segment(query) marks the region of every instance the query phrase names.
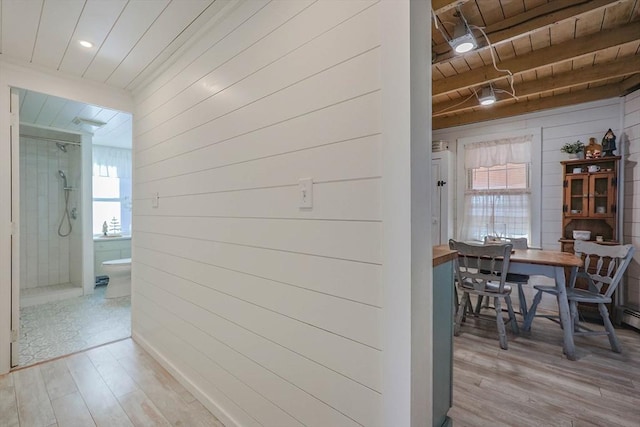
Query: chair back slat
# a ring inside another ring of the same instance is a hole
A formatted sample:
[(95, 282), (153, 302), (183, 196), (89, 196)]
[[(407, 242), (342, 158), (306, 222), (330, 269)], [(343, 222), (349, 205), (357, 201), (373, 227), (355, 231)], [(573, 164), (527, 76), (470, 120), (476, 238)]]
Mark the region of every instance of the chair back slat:
[(449, 240), (450, 249), (458, 251), (458, 258), (454, 261), (455, 271), (458, 283), (458, 286), (472, 288), (478, 291), (485, 291), (489, 282), (498, 286), (498, 293), (504, 292), (505, 279), (508, 268), (512, 247), (510, 244), (475, 245)]
[[(621, 245), (609, 246), (601, 245), (591, 242), (576, 240), (574, 246), (575, 255), (580, 257), (584, 256), (584, 268), (582, 276), (588, 276), (589, 288), (591, 291), (601, 293), (604, 284), (608, 285), (603, 295), (610, 299), (620, 282), (624, 273), (631, 261), (635, 250), (634, 246), (628, 245)], [(605, 261), (609, 261), (605, 271), (602, 271)], [(595, 259), (595, 268), (592, 264), (592, 259)], [(589, 272), (589, 268), (594, 268), (594, 272)]]

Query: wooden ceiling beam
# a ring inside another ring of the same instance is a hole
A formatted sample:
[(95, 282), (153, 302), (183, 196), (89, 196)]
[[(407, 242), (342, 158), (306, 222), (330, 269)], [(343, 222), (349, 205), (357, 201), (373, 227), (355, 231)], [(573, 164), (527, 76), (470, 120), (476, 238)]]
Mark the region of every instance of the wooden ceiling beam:
[[(503, 43), (549, 27), (565, 20), (579, 17), (584, 14), (608, 7), (629, 0), (571, 0), (569, 1), (558, 1), (545, 4), (487, 27), (484, 30), (493, 45)], [(432, 47), (437, 60), (431, 64), (436, 65), (459, 55), (454, 54), (448, 43), (443, 43)], [(483, 44), (475, 51), (488, 48), (483, 37), (477, 37), (478, 42)]]
[(640, 73), (638, 73), (627, 79), (626, 79), (620, 83), (621, 90), (621, 94), (625, 95), (632, 92), (637, 89), (640, 85)]
[(470, 0), (432, 0), (431, 3), (432, 8), (436, 15), (447, 11), (462, 5)]
[(445, 117), (441, 117), (433, 118), (432, 125), (432, 129), (440, 129), (463, 125), (472, 123), (498, 119), (515, 116), (542, 110), (572, 105), (604, 99), (616, 97), (621, 94), (621, 88), (620, 84), (613, 84), (560, 95), (519, 103), (487, 108), (468, 114)]
[[(600, 81), (632, 74), (640, 73), (640, 55), (635, 55), (611, 62), (600, 64), (590, 67), (586, 67), (538, 80), (523, 83), (515, 85), (515, 92), (518, 97), (523, 97)], [(439, 103), (433, 105), (433, 115), (434, 117), (466, 110), (477, 107), (478, 103), (474, 96), (461, 104), (461, 99), (457, 99)]]
[[(514, 75), (527, 71), (556, 64), (616, 46), (639, 40), (638, 22), (633, 22), (614, 29), (606, 30), (591, 34), (556, 45), (541, 49), (528, 54), (499, 63), (499, 68), (510, 70)], [(488, 83), (505, 77), (505, 73), (499, 72), (490, 64), (480, 68), (470, 70), (463, 73), (433, 82), (433, 95), (438, 95)]]

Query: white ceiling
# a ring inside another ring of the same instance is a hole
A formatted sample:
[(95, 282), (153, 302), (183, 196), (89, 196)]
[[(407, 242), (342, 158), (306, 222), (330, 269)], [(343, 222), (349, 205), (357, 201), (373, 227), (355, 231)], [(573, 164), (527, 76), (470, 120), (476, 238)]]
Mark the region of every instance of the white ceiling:
[[(129, 90), (133, 90), (214, 16), (226, 2), (211, 0), (0, 0), (0, 56), (37, 65), (48, 69)], [(93, 43), (93, 47), (87, 49), (79, 45), (80, 39)]]
[[(69, 100), (19, 88), (20, 100), (19, 119), (21, 124), (27, 124), (75, 132), (89, 132), (94, 134), (92, 140), (94, 144), (127, 148), (132, 148), (132, 118), (131, 114)], [(100, 128), (81, 123), (73, 123), (76, 117), (106, 123)]]
[[(210, 21), (229, 1), (222, 0), (0, 0), (0, 57), (14, 62), (32, 64), (62, 75), (79, 77), (127, 90), (135, 90), (193, 35)], [(131, 115), (29, 91), (21, 90), (20, 122), (75, 131), (86, 130), (94, 132), (94, 144), (131, 147)], [(80, 127), (72, 122), (76, 116), (106, 122), (102, 128)], [(93, 43), (93, 47), (85, 48), (79, 45), (80, 39)]]

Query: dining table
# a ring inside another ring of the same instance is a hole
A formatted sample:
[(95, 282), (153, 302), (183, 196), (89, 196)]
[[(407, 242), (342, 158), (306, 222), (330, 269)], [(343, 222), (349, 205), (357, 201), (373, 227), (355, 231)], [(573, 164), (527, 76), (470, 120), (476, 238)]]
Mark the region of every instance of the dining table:
[[(512, 273), (530, 275), (541, 275), (555, 279), (558, 309), (563, 332), (563, 347), (565, 356), (570, 360), (576, 360), (575, 348), (573, 336), (573, 329), (566, 289), (565, 269), (570, 269), (572, 276), (577, 269), (583, 265), (583, 260), (571, 253), (551, 250), (525, 249), (513, 250), (510, 260), (508, 272)], [(530, 330), (533, 315), (525, 318), (524, 330)]]
[[(512, 251), (508, 271), (510, 273), (529, 275), (541, 275), (554, 279), (557, 293), (557, 299), (560, 321), (563, 332), (563, 348), (565, 356), (570, 360), (576, 360), (573, 330), (566, 290), (566, 284), (565, 269), (569, 269), (573, 273), (583, 265), (583, 260), (571, 253), (551, 250), (529, 249), (517, 249)], [(534, 317), (530, 317), (525, 320), (524, 330), (529, 328)], [(443, 246), (448, 248), (448, 244)]]

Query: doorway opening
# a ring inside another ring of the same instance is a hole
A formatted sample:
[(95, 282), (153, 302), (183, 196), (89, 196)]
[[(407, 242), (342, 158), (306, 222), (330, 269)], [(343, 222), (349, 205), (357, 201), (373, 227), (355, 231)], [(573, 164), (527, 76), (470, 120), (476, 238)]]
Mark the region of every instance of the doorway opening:
[[(102, 273), (102, 262), (131, 257), (130, 241), (131, 205), (131, 149), (132, 131), (130, 114), (23, 89), (12, 89), (12, 110), (18, 118), (18, 129), (12, 129), (12, 217), (16, 226), (12, 246), (12, 342), (11, 367), (22, 367), (82, 350), (130, 336), (130, 291), (108, 298), (108, 276), (96, 282), (96, 272)], [(112, 201), (106, 205), (93, 195), (103, 189), (95, 186), (104, 173), (119, 185), (116, 189), (111, 188)], [(111, 224), (110, 234), (95, 233), (107, 219)], [(130, 160), (110, 165), (108, 157)], [(101, 223), (96, 226), (96, 213)]]

